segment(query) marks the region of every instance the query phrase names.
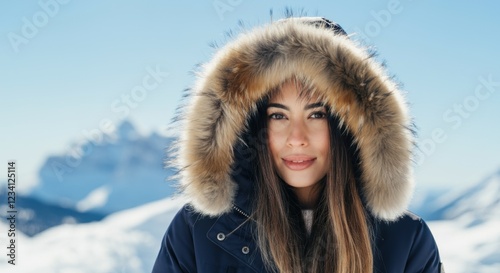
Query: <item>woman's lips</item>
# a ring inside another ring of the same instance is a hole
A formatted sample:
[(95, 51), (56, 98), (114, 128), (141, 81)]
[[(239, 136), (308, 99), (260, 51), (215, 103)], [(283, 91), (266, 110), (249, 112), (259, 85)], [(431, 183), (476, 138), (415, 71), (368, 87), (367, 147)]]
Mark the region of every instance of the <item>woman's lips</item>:
[(298, 156), (296, 157), (290, 157), (282, 158), (282, 159), (284, 163), (289, 169), (294, 170), (301, 170), (305, 169), (309, 167), (313, 164), (316, 159), (317, 158), (305, 157)]

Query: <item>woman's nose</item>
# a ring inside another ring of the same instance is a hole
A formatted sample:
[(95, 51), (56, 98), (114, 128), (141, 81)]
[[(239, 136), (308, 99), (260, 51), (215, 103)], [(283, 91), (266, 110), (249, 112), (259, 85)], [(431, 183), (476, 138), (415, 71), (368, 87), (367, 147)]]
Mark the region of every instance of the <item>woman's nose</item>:
[(291, 124), (287, 141), (287, 145), (293, 147), (307, 146), (308, 143), (307, 132), (306, 128), (304, 123), (300, 121), (296, 121)]

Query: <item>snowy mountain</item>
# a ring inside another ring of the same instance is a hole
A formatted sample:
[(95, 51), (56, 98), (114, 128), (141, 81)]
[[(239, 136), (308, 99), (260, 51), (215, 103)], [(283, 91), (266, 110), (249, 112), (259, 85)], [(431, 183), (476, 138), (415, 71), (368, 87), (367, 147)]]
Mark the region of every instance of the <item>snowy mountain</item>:
[(167, 159), (165, 151), (173, 139), (160, 136), (154, 133), (147, 137), (141, 137), (130, 122), (125, 121), (118, 128), (114, 137), (106, 136), (99, 142), (88, 141), (81, 148), (82, 154), (79, 158), (68, 155), (51, 156), (47, 159), (40, 171), (40, 184), (31, 192), (32, 196), (47, 202), (55, 203), (62, 206), (74, 208), (82, 212), (90, 211), (107, 214), (113, 212), (134, 207), (170, 196), (175, 190), (166, 180), (174, 171), (163, 168), (163, 162)]
[(436, 209), (435, 205), (436, 201), (441, 199), (441, 198), (449, 193), (449, 189), (445, 188), (433, 188), (422, 190), (417, 187), (414, 195), (409, 207), (409, 210), (414, 213), (426, 220), (441, 220), (438, 218), (436, 218), (436, 212), (435, 214)]
[(462, 221), (472, 225), (484, 222), (490, 219), (495, 219), (500, 220), (500, 168), (496, 173), (492, 174), (482, 181), (465, 190), (442, 197), (429, 206), (435, 208), (430, 214), (429, 212), (427, 219), (432, 220), (446, 219)]

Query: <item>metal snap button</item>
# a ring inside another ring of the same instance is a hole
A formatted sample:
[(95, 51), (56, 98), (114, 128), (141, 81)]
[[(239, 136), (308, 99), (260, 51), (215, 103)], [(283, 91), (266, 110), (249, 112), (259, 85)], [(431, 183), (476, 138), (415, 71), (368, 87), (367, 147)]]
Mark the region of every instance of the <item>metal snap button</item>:
[(251, 251), (250, 250), (248, 246), (244, 246), (242, 249), (242, 253), (246, 255), (247, 254)]
[(223, 233), (219, 233), (217, 234), (217, 238), (219, 241), (223, 241), (225, 239), (225, 235)]

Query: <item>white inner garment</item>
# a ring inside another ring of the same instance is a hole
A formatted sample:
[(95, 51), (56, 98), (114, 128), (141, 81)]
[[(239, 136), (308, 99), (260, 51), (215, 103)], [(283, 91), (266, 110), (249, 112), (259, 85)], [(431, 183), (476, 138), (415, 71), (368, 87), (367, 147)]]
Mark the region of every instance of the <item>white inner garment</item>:
[(306, 228), (306, 230), (309, 236), (311, 233), (313, 220), (313, 216), (314, 212), (312, 209), (304, 209), (303, 208), (302, 213), (304, 220)]

